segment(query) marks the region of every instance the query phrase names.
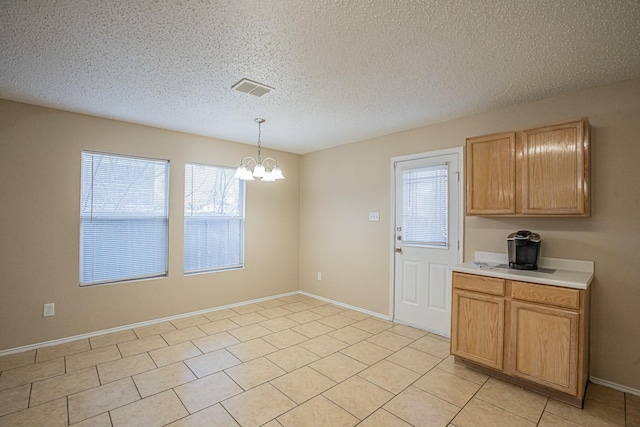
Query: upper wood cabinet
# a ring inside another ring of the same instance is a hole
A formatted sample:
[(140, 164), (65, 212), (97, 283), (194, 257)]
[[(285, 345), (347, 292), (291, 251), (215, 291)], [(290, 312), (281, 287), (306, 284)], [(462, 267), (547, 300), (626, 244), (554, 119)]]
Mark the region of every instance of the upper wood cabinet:
[(580, 121), (521, 131), (522, 159), (521, 163), (522, 179), (522, 213), (526, 215), (565, 215), (590, 216), (589, 179), (589, 125), (586, 118)]
[(466, 144), (466, 182), (467, 214), (486, 215), (512, 215), (516, 213), (515, 183), (516, 179), (516, 137), (514, 131), (472, 138), (468, 138)]
[(590, 193), (589, 124), (587, 118), (577, 121), (507, 133), (468, 138), (466, 142), (466, 215), (541, 216), (590, 216)]

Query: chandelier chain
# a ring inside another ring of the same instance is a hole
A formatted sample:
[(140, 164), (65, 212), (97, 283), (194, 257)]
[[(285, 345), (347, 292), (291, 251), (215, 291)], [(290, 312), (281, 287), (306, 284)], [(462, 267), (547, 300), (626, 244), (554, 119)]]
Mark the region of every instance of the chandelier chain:
[(258, 135), (258, 163), (261, 163), (261, 127), (262, 121), (258, 121), (259, 130)]

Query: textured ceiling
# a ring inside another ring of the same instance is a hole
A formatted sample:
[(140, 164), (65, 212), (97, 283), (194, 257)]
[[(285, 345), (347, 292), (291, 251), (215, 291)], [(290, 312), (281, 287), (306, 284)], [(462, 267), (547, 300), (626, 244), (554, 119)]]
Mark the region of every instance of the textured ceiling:
[[(420, 0), (220, 0), (216, 1), (94, 0), (0, 0), (0, 98), (8, 99), (246, 143), (255, 144), (258, 135), (254, 117), (267, 118), (261, 137), (264, 146), (297, 153), (305, 153), (570, 91), (640, 77), (640, 0)], [(231, 90), (231, 86), (244, 77), (275, 87), (271, 93), (258, 97)]]

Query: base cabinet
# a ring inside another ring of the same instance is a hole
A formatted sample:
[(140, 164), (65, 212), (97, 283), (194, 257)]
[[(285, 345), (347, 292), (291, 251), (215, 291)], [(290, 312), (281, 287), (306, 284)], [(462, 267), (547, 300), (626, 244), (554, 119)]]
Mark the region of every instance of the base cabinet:
[(588, 374), (588, 344), (589, 290), (581, 290), (499, 279), (454, 272), (453, 280), (451, 352), (456, 358), (490, 370), (503, 378), (556, 397), (578, 406), (582, 405)]
[(453, 318), (452, 328), (456, 330), (455, 339), (452, 333), (452, 346), (455, 350), (455, 354), (496, 369), (503, 369), (504, 309), (504, 298), (465, 291), (458, 291), (454, 293), (455, 302), (453, 306), (456, 312)]
[(512, 369), (511, 374), (575, 396), (577, 391), (578, 337), (579, 313), (571, 311), (512, 301), (511, 306), (511, 334), (509, 342), (510, 365)]

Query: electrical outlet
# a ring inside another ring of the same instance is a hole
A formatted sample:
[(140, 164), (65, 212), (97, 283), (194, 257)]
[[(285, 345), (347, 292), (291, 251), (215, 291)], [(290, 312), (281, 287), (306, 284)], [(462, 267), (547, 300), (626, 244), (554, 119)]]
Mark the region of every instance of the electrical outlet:
[(320, 281), (322, 280), (322, 274), (323, 273), (319, 272), (317, 274), (317, 280)]
[(379, 212), (369, 212), (369, 221), (376, 221), (374, 222), (380, 221), (380, 217)]
[(43, 311), (43, 317), (45, 317), (54, 316), (55, 312), (55, 304), (53, 303), (47, 303), (49, 304), (44, 304)]

